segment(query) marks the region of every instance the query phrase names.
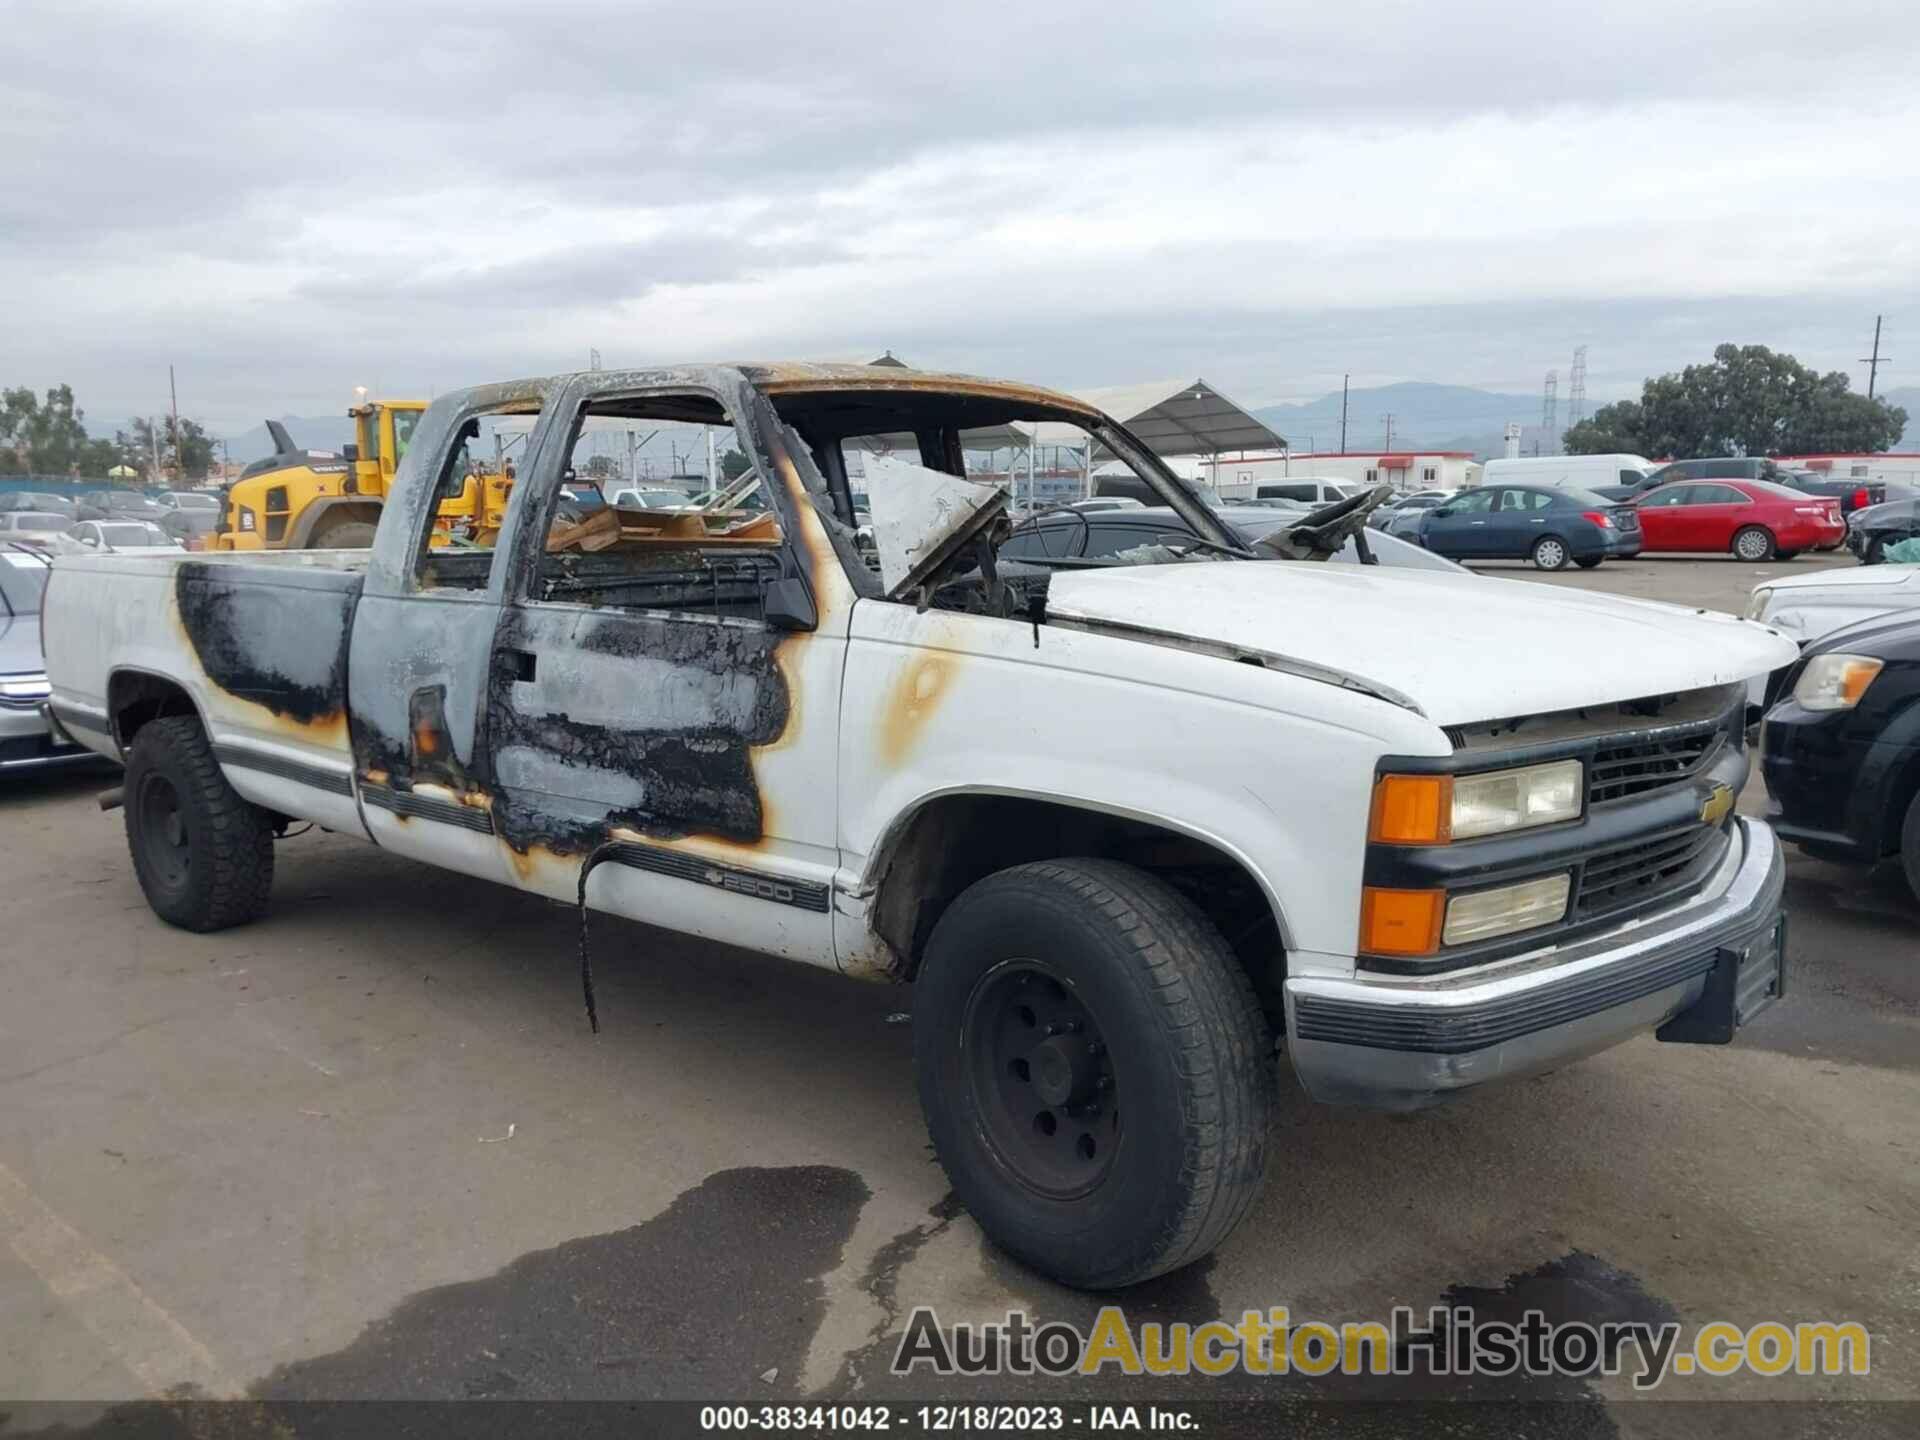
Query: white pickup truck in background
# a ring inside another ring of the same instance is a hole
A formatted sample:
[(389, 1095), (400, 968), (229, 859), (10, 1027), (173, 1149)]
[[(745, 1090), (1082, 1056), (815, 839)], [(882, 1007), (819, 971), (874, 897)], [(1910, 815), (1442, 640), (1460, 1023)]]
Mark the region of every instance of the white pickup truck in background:
[[(214, 930), (266, 912), (277, 832), (309, 820), (407, 858), (865, 978), (911, 982), (918, 1090), (941, 1162), (986, 1233), (1035, 1268), (1076, 1286), (1122, 1286), (1204, 1256), (1247, 1214), (1265, 1172), (1278, 1052), (1316, 1098), (1407, 1109), (1653, 1031), (1671, 1040), (1722, 1041), (1782, 989), (1780, 850), (1768, 828), (1732, 813), (1747, 768), (1745, 683), (1793, 660), (1793, 643), (1756, 622), (1458, 574), (1314, 562), (1358, 534), (1375, 496), (1346, 499), (1251, 547), (1121, 426), (1071, 397), (1008, 382), (873, 367), (769, 364), (595, 373), (456, 391), (424, 414), (368, 551), (61, 557), (45, 598), (52, 713), (68, 733), (127, 764), (123, 809), (133, 863), (155, 912), (177, 926)], [(1021, 422), (1077, 425), (1182, 517), (1192, 536), (1094, 560), (1000, 562), (1006, 496), (964, 476), (968, 433)], [(561, 494), (583, 435), (651, 421), (730, 426), (759, 483), (759, 508), (574, 510)], [(500, 536), (468, 545), (435, 521), (490, 422), (537, 415)], [(875, 551), (857, 545), (848, 455), (908, 457), (865, 466)]]

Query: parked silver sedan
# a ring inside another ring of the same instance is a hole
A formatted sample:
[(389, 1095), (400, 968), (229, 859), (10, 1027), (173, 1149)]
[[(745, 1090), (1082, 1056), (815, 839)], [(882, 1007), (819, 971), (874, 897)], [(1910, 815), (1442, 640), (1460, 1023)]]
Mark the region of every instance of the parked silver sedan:
[(40, 608), (51, 566), (48, 557), (39, 549), (0, 539), (0, 773), (82, 763), (99, 763), (98, 757), (54, 729), (46, 713), (49, 686), (40, 638)]

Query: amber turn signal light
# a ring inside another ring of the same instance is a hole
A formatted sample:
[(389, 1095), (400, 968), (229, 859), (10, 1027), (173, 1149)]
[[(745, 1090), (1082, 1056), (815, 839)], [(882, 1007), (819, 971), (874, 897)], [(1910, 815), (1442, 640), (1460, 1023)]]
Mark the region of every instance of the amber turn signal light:
[(1446, 893), (1440, 890), (1407, 890), (1367, 887), (1363, 889), (1359, 948), (1363, 953), (1407, 956), (1432, 954), (1439, 949), (1445, 912)]
[(1377, 781), (1374, 791), (1368, 838), (1377, 843), (1411, 845), (1446, 844), (1451, 839), (1453, 777), (1445, 775), (1385, 775)]

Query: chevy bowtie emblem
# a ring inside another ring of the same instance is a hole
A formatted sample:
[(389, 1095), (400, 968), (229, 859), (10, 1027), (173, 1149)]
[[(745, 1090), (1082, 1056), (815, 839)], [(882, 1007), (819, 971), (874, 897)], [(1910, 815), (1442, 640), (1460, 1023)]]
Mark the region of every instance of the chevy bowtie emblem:
[(1730, 787), (1722, 783), (1716, 783), (1702, 804), (1700, 812), (1701, 821), (1709, 825), (1717, 825), (1731, 812), (1736, 798)]

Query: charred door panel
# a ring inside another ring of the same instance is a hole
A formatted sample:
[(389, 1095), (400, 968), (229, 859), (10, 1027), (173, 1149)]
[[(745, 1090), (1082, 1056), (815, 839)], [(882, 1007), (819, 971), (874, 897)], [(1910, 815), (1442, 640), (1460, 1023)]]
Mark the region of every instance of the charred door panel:
[[(574, 899), (580, 865), (599, 847), (610, 847), (588, 882), (595, 907), (766, 950), (831, 964), (831, 933), (825, 898), (837, 855), (832, 846), (833, 713), (840, 646), (777, 631), (757, 622), (535, 602), (504, 611), (490, 671), (487, 743), (499, 837), (521, 884), (559, 898)], [(799, 679), (802, 650), (834, 669), (832, 683), (815, 690), (817, 714), (803, 718)], [(808, 718), (817, 740), (811, 766), (789, 747), (804, 749)]]

